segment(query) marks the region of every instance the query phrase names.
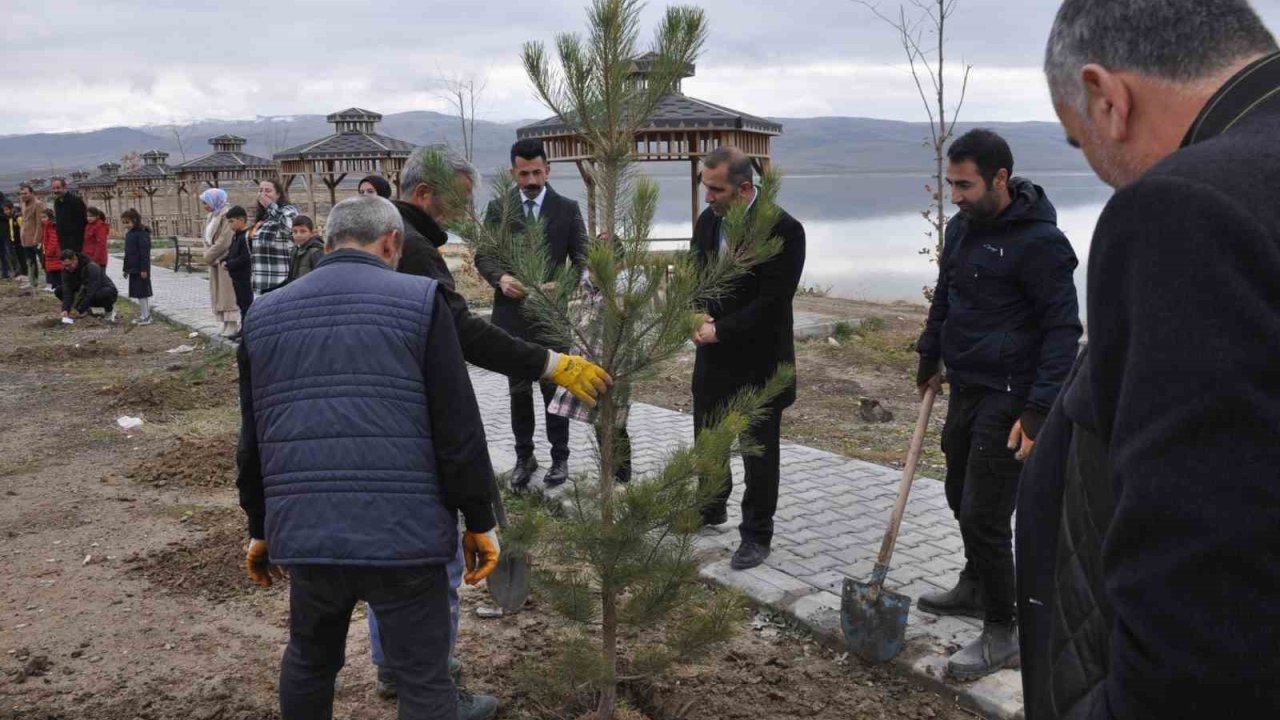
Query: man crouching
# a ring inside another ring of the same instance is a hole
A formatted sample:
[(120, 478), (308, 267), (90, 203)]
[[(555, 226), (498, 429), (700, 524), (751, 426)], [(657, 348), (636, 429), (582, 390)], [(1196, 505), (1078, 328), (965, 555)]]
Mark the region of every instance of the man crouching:
[(456, 720), (456, 696), (448, 672), (451, 621), (445, 565), (456, 554), (458, 510), (465, 518), (466, 582), (478, 584), (495, 567), (499, 552), (491, 503), (492, 472), (482, 422), (451, 316), (434, 280), (394, 272), (402, 250), (403, 224), (393, 204), (373, 195), (344, 200), (333, 208), (326, 229), (326, 254), (312, 273), (256, 301), (248, 314), (238, 355), (242, 424), (238, 457), (240, 502), (248, 516), (251, 540), (245, 563), (253, 581), (268, 586), (286, 565), (290, 574), (290, 640), (282, 661), (279, 694), (284, 720), (331, 718), (335, 678), (344, 662), (347, 629), (356, 601), (366, 600), (380, 619), (385, 660), (399, 680), (399, 718)]

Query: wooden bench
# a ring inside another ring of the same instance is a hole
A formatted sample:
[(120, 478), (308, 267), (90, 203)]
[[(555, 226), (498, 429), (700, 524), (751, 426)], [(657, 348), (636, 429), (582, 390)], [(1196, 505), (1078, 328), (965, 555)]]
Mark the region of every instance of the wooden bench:
[(173, 244), (175, 254), (173, 270), (176, 274), (183, 265), (189, 273), (194, 272), (193, 265), (193, 257), (197, 252), (202, 255), (204, 251), (204, 242), (197, 238), (184, 238), (177, 236), (170, 236), (169, 239)]

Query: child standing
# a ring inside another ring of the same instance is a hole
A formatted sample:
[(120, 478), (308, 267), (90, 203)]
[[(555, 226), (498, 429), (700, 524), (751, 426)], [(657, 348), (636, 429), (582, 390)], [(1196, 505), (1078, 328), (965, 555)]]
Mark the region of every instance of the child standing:
[(291, 252), (289, 271), (286, 283), (294, 281), (310, 272), (324, 255), (324, 243), (320, 235), (316, 233), (313, 222), (308, 216), (300, 215), (293, 220), (292, 235), (294, 246)]
[(84, 241), (81, 252), (105, 270), (108, 262), (108, 241), (109, 227), (105, 214), (99, 209), (95, 207), (88, 207), (87, 212), (88, 223), (85, 228)]
[[(126, 229), (124, 260), (124, 274), (128, 282), (128, 296), (138, 301), (141, 315), (133, 323), (140, 325), (147, 325), (151, 323), (150, 299), (153, 295), (150, 278), (151, 240), (150, 230), (143, 225), (140, 215), (136, 210), (131, 208), (122, 213), (121, 219)], [(86, 243), (86, 255), (89, 248)]]
[(228, 253), (221, 262), (229, 274), (241, 318), (240, 329), (228, 339), (238, 341), (243, 333), (245, 317), (253, 300), (252, 281), (252, 255), (247, 233), (248, 221), (247, 212), (243, 207), (236, 205), (227, 211), (226, 218), (234, 234)]
[(42, 228), (42, 240), (46, 279), (48, 284), (47, 291), (56, 293), (62, 286), (62, 266), (60, 258), (61, 249), (59, 243), (55, 221), (55, 214), (53, 208), (47, 208), (43, 211)]

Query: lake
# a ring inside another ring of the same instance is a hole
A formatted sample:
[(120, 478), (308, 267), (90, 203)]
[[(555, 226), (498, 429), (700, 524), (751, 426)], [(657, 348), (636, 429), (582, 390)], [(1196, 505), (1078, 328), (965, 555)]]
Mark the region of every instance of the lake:
[[(778, 203), (806, 226), (807, 252), (803, 286), (829, 288), (832, 294), (853, 299), (923, 302), (922, 288), (936, 283), (937, 267), (918, 251), (933, 243), (924, 235), (931, 227), (920, 215), (930, 200), (924, 189), (927, 178), (904, 174), (859, 174), (851, 175), (796, 175), (784, 177)], [(1059, 225), (1071, 241), (1080, 260), (1077, 279), (1083, 309), (1085, 271), (1089, 244), (1096, 221), (1112, 190), (1088, 173), (1037, 173), (1029, 170), (1025, 176), (1043, 188), (1058, 210)], [(689, 180), (687, 176), (655, 175), (661, 191), (655, 237), (689, 237), (691, 233)], [(561, 194), (583, 201), (586, 194), (574, 168), (556, 164), (551, 182)]]

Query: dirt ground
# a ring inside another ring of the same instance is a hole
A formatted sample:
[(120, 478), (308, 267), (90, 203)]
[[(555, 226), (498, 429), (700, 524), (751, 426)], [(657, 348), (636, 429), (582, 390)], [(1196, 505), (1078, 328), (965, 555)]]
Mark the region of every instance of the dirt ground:
[[(280, 655), (287, 638), (287, 588), (260, 589), (247, 582), (240, 565), (246, 536), (233, 485), (236, 412), (233, 362), (227, 353), (202, 349), (182, 355), (165, 351), (188, 342), (185, 331), (159, 324), (136, 328), (87, 320), (68, 327), (49, 321), (57, 311), (52, 297), (18, 298), (15, 286), (0, 281), (0, 412), (7, 432), (0, 434), (0, 702), (1, 720), (170, 720), (265, 720), (277, 718), (275, 691)], [(742, 624), (740, 636), (700, 665), (683, 668), (655, 683), (629, 685), (624, 695), (651, 720), (690, 718), (965, 718), (949, 701), (883, 671), (846, 660), (766, 616)], [(553, 638), (566, 627), (536, 599), (518, 617), (479, 621), (471, 610), (488, 600), (484, 590), (466, 588), (459, 656), (466, 664), (465, 683), (473, 690), (499, 696), (503, 718), (571, 718), (574, 710), (540, 703), (514, 680), (516, 663), (548, 657)], [(337, 717), (367, 720), (393, 718), (394, 707), (376, 698), (363, 612), (358, 610), (349, 635), (347, 666), (338, 679)], [(146, 424), (127, 433), (115, 424), (120, 415), (140, 416)]]

